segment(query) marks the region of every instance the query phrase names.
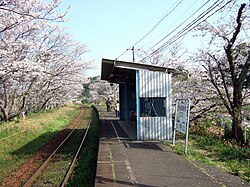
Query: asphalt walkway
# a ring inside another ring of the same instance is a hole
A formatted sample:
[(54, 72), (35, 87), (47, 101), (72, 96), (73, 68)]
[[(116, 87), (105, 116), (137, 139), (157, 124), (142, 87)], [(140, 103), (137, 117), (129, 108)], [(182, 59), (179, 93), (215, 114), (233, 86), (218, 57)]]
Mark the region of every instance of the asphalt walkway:
[(95, 187), (114, 186), (140, 186), (149, 187), (161, 186), (165, 187), (200, 186), (205, 187), (234, 186), (240, 187), (241, 186), (245, 186), (239, 178), (223, 172), (216, 168), (208, 166), (205, 166), (199, 163), (191, 163), (172, 151), (171, 147), (164, 145), (159, 141), (147, 142), (131, 141), (121, 128), (113, 112), (106, 112), (99, 109), (100, 123), (100, 140), (98, 157)]

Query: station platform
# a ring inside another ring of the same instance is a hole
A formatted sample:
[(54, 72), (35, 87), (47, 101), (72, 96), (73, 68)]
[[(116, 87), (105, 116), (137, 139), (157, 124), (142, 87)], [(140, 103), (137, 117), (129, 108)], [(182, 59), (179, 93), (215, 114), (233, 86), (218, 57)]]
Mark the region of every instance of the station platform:
[(196, 162), (191, 163), (173, 151), (170, 147), (165, 145), (160, 141), (145, 142), (141, 141), (134, 141), (135, 129), (135, 124), (124, 123), (119, 121), (115, 116), (114, 112), (108, 112), (98, 107), (100, 120), (100, 138), (95, 185), (96, 187), (123, 186), (133, 186), (154, 187), (158, 186), (169, 187), (179, 187), (200, 186), (204, 187), (235, 186), (248, 186), (243, 184), (239, 177), (231, 175), (211, 166), (206, 166), (200, 163)]

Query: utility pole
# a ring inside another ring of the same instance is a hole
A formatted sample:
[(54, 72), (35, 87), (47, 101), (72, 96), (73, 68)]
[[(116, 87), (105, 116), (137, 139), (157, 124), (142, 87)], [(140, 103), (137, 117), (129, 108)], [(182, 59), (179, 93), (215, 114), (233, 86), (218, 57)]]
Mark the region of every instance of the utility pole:
[(134, 55), (135, 51), (135, 50), (139, 50), (140, 49), (135, 49), (133, 45), (130, 49), (126, 49), (128, 50), (132, 50), (132, 59), (134, 64), (135, 60), (135, 53)]
[(134, 51), (134, 46), (132, 46), (131, 51), (132, 49), (132, 53), (133, 63), (135, 62)]

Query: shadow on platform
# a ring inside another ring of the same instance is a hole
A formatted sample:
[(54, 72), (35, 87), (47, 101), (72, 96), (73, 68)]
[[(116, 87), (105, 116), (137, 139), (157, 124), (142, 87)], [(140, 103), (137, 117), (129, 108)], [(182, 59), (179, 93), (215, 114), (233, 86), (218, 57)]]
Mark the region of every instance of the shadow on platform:
[(124, 142), (125, 147), (129, 149), (132, 148), (148, 149), (156, 150), (160, 151), (164, 151), (156, 144), (158, 143), (150, 142)]
[(136, 122), (134, 121), (118, 121), (118, 122), (120, 126), (123, 130), (128, 136), (132, 141), (138, 140), (137, 139), (137, 129)]

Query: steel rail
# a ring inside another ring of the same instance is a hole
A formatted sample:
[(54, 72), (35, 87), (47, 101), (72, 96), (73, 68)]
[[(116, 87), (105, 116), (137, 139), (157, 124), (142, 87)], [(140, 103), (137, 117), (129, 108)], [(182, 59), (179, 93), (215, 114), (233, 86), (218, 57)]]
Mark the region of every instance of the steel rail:
[(78, 148), (78, 149), (72, 162), (69, 169), (68, 170), (66, 175), (62, 183), (61, 182), (61, 187), (63, 187), (67, 184), (68, 180), (70, 177), (76, 162), (79, 154), (82, 148), (82, 146), (85, 140), (89, 130), (90, 126), (92, 122), (92, 120), (93, 112), (91, 115), (90, 121), (88, 125), (87, 129), (81, 142), (79, 147)]
[[(49, 162), (50, 160), (61, 147), (72, 134), (74, 132), (81, 122), (82, 121), (79, 121), (74, 128), (60, 144), (51, 154), (43, 163), (34, 173), (25, 183), (22, 187), (27, 187), (33, 183), (33, 182), (44, 169)], [(77, 117), (75, 120), (76, 120), (79, 118)]]

